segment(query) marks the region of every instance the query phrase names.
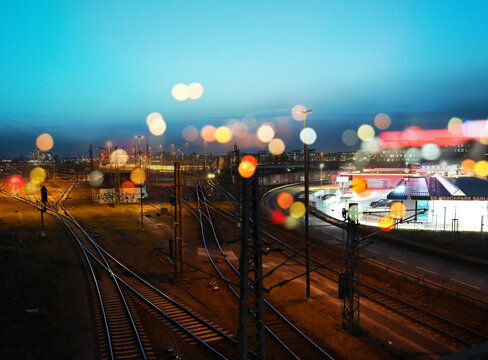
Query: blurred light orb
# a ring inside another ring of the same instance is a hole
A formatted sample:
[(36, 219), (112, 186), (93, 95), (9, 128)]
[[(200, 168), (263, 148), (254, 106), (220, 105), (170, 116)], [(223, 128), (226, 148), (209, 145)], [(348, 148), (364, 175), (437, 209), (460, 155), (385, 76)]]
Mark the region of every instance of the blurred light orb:
[(183, 137), (186, 141), (191, 142), (195, 141), (198, 137), (198, 129), (190, 124), (183, 129), (182, 134)]
[(130, 178), (133, 183), (137, 185), (141, 185), (145, 182), (146, 178), (146, 174), (144, 170), (140, 168), (136, 168), (131, 171)]
[(227, 123), (227, 127), (232, 131), (233, 136), (238, 137), (238, 138), (246, 136), (247, 128), (247, 126), (244, 122), (233, 119)]
[(149, 130), (153, 135), (158, 136), (162, 135), (166, 130), (167, 127), (165, 121), (162, 119), (164, 118), (155, 118), (157, 119), (153, 119), (149, 125)]
[(395, 219), (390, 215), (384, 215), (386, 216), (382, 216), (379, 221), (379, 226), (383, 231), (388, 232), (392, 230), (393, 230), (395, 223)]
[(278, 209), (272, 209), (270, 213), (270, 221), (276, 224), (281, 225), (286, 221), (287, 216), (282, 213), (283, 212)]
[(358, 128), (357, 135), (362, 141), (368, 141), (372, 139), (375, 135), (375, 131), (373, 127), (367, 124), (363, 124)]
[(408, 145), (409, 142), (414, 142), (418, 140), (420, 131), (422, 131), (420, 127), (416, 126), (411, 126), (404, 129), (401, 134), (401, 140)]
[(47, 175), (46, 171), (42, 168), (41, 167), (37, 167), (33, 169), (32, 169), (30, 173), (30, 182), (34, 183), (39, 184), (43, 183), (45, 180)]
[(401, 203), (403, 202), (394, 202), (390, 207), (390, 215), (395, 219), (401, 219), (406, 216), (407, 210), (405, 204)]
[(257, 132), (257, 136), (260, 141), (266, 143), (270, 142), (274, 137), (275, 133), (274, 129), (271, 125), (267, 124), (263, 124), (258, 128)]
[(180, 83), (177, 83), (179, 84), (174, 85), (171, 92), (174, 99), (178, 100), (179, 101), (184, 101), (188, 99), (190, 95), (190, 91), (188, 86), (184, 84)]
[(348, 129), (344, 131), (342, 135), (342, 140), (345, 145), (350, 146), (355, 146), (359, 140), (357, 134), (354, 130)]
[(225, 126), (221, 126), (215, 130), (215, 138), (217, 142), (222, 143), (228, 143), (232, 138), (232, 134), (231, 130), (227, 127)]
[(375, 154), (379, 152), (382, 148), (381, 143), (378, 137), (374, 137), (374, 138), (368, 141), (363, 141), (361, 144), (361, 149), (366, 152), (370, 154)]
[(302, 105), (296, 105), (292, 108), (291, 113), (292, 117), (296, 120), (299, 121), (303, 121), (304, 119), (304, 115), (303, 113), (307, 111), (306, 107)]
[(128, 155), (125, 150), (121, 149), (115, 149), (110, 155), (110, 162), (111, 164), (120, 165), (125, 165), (128, 160)]
[(441, 150), (440, 147), (435, 144), (429, 143), (424, 145), (421, 149), (421, 155), (423, 159), (428, 160), (434, 160), (438, 159), (441, 154)]
[(203, 85), (197, 82), (193, 82), (188, 85), (188, 89), (189, 93), (188, 97), (193, 100), (199, 99), (199, 98), (203, 95), (204, 91)]
[(284, 141), (278, 138), (274, 138), (269, 142), (268, 147), (270, 153), (276, 156), (283, 154), (283, 153), (285, 149), (285, 145)]
[(297, 218), (301, 218), (304, 214), (305, 216), (306, 209), (305, 205), (301, 202), (299, 201), (295, 201), (290, 207), (289, 211), (291, 216)]
[(405, 162), (410, 163), (416, 163), (420, 161), (421, 159), (421, 153), (419, 149), (417, 148), (409, 148), (404, 154), (404, 158)]
[(306, 127), (307, 128), (302, 129), (299, 136), (300, 136), (300, 139), (304, 144), (309, 145), (313, 144), (316, 140), (317, 139), (317, 135), (314, 129)]
[(355, 164), (361, 167), (366, 167), (369, 161), (369, 154), (361, 149), (354, 154), (353, 160)]
[(474, 169), (475, 174), (480, 177), (484, 177), (488, 176), (488, 162), (484, 160), (480, 160), (482, 161), (479, 161), (475, 164)]
[(122, 195), (134, 195), (135, 193), (135, 184), (130, 181), (124, 181), (120, 186), (120, 190)]
[(40, 135), (39, 135), (36, 140), (36, 144), (37, 148), (41, 151), (48, 151), (52, 149), (53, 145), (53, 138), (48, 133), (44, 133)]
[(285, 191), (283, 191), (278, 194), (276, 198), (276, 201), (279, 207), (285, 210), (289, 208), (290, 208), (294, 201), (294, 200), (293, 196), (289, 193)]
[(241, 160), (241, 162), (247, 161), (251, 163), (254, 167), (256, 167), (258, 166), (258, 162), (256, 158), (254, 156), (250, 155), (245, 155)]
[(25, 191), (27, 195), (36, 195), (40, 190), (40, 185), (39, 183), (29, 182), (25, 187)]
[(205, 140), (203, 141), (211, 142), (215, 141), (215, 133), (216, 129), (214, 126), (210, 125), (205, 125), (201, 130), (201, 137)]
[(389, 116), (387, 114), (383, 113), (380, 113), (376, 115), (374, 120), (374, 124), (377, 128), (381, 130), (385, 130), (389, 128), (391, 124), (391, 120)]
[(24, 185), (24, 181), (22, 177), (19, 175), (12, 175), (9, 180), (10, 184), (15, 187), (21, 187)]
[(355, 177), (352, 181), (350, 186), (352, 191), (358, 194), (362, 193), (363, 192), (368, 189), (368, 184), (367, 180), (361, 177)]
[(156, 112), (152, 112), (154, 113), (150, 113), (146, 118), (146, 123), (148, 127), (149, 127), (152, 120), (159, 119), (163, 119), (163, 117), (160, 113)]
[(448, 129), (449, 133), (456, 135), (460, 135), (461, 133), (461, 129), (463, 122), (460, 118), (456, 117), (454, 117), (450, 119), (448, 123)]
[(476, 162), (470, 159), (465, 159), (461, 164), (461, 171), (466, 175), (473, 174), (476, 163)]
[(299, 228), (301, 223), (299, 219), (292, 216), (288, 216), (283, 224), (286, 229), (290, 230), (294, 230)]
[(252, 162), (242, 160), (238, 167), (238, 171), (242, 178), (249, 178), (253, 176), (255, 172), (256, 167)]
[(89, 178), (89, 182), (91, 186), (96, 187), (100, 186), (102, 184), (104, 177), (103, 173), (97, 170), (93, 170), (95, 171), (90, 172)]

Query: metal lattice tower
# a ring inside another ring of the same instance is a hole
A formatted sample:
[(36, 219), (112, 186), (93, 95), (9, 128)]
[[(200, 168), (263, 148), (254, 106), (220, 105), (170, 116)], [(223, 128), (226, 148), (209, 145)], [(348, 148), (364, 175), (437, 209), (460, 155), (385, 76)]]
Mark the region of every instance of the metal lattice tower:
[(181, 213), (182, 205), (182, 199), (181, 176), (181, 170), (180, 163), (176, 162), (174, 164), (174, 192), (175, 196), (174, 211), (174, 220), (173, 224), (174, 228), (174, 262), (175, 278), (182, 278), (183, 274), (182, 233), (182, 217)]
[[(262, 252), (262, 240), (260, 235), (259, 214), (259, 199), (258, 182), (256, 178), (243, 180), (243, 186), (242, 197), (243, 195), (241, 250), (239, 267), (240, 273), (239, 325), (238, 330), (238, 359), (242, 360), (250, 358), (249, 353), (255, 353), (257, 359), (266, 359), (266, 348), (265, 315), (263, 285)], [(253, 275), (252, 279), (248, 278), (251, 273)]]
[(360, 327), (360, 316), (359, 279), (359, 247), (358, 224), (356, 220), (351, 219), (352, 206), (349, 209), (349, 217), (347, 225), (347, 233), (346, 252), (344, 258), (344, 272), (340, 274), (339, 285), (339, 296), (342, 300), (342, 306), (343, 328), (354, 334), (359, 334), (361, 330)]

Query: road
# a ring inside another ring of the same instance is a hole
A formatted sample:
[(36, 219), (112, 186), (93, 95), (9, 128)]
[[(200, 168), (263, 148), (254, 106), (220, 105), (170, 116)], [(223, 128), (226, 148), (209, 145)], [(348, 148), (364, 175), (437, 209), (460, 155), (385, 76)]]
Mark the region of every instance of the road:
[[(374, 238), (374, 243), (362, 251), (363, 257), (371, 257), (384, 264), (412, 275), (421, 277), (446, 286), (462, 293), (466, 295), (475, 297), (488, 302), (488, 277), (486, 272), (480, 271), (454, 261), (427, 255), (417, 252), (408, 250)], [(345, 243), (345, 233), (343, 229), (322, 220), (314, 216), (310, 216), (309, 223), (311, 234), (320, 238), (326, 236), (327, 239), (339, 243)], [(296, 186), (287, 188), (290, 193), (295, 194), (303, 191), (303, 187)], [(265, 201), (266, 205), (272, 207), (275, 203), (273, 200), (275, 195), (270, 195)]]

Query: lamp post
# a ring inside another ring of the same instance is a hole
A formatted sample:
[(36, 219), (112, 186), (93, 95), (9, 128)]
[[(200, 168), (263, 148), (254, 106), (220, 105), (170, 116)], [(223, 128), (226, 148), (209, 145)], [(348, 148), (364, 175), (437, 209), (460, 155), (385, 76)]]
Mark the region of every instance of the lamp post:
[(320, 174), (321, 188), (323, 185), (322, 183), (323, 179), (322, 174), (322, 170), (324, 166), (324, 165), (322, 162), (320, 165)]
[[(306, 260), (306, 297), (310, 299), (310, 266), (309, 243), (308, 229), (309, 221), (309, 189), (308, 158), (307, 145), (305, 140), (304, 142), (304, 151), (303, 155), (304, 159), (304, 176), (305, 198), (305, 238)], [(312, 110), (298, 110), (297, 112), (303, 114), (303, 120), (304, 124), (303, 129), (306, 130), (306, 118), (308, 114), (312, 113)]]
[(138, 139), (138, 151), (139, 157), (140, 167), (142, 170), (142, 164), (141, 147), (141, 139), (144, 138), (144, 135), (137, 135), (134, 137)]

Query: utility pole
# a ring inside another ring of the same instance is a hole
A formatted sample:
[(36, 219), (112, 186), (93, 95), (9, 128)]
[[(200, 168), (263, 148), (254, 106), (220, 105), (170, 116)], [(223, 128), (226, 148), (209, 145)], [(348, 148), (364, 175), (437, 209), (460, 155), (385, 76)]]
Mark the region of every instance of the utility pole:
[[(241, 215), (241, 211), (240, 188), (240, 184), (238, 172), (238, 166), (240, 162), (240, 152), (238, 148), (236, 143), (234, 146), (234, 158), (235, 170), (233, 174), (233, 179), (236, 189), (236, 210), (239, 217)], [(240, 241), (241, 222), (237, 221), (239, 222), (236, 222), (236, 241)], [(231, 172), (233, 167), (231, 163)]]
[(174, 250), (175, 254), (174, 261), (175, 278), (183, 278), (183, 259), (182, 246), (183, 248), (182, 239), (182, 217), (181, 213), (182, 205), (182, 199), (181, 176), (181, 170), (180, 163), (176, 162), (174, 164), (174, 190), (175, 196), (174, 227), (174, 243), (175, 247)]
[[(265, 308), (264, 303), (262, 257), (262, 240), (260, 235), (259, 212), (259, 186), (257, 176), (250, 179), (243, 179), (243, 197), (241, 250), (239, 267), (240, 275), (239, 322), (238, 327), (238, 360), (244, 360), (250, 358), (250, 353), (255, 353), (257, 359), (266, 360)], [(254, 343), (250, 344), (249, 330), (254, 333), (253, 339)], [(249, 279), (249, 273), (253, 273), (253, 279)], [(248, 298), (252, 298), (251, 304)]]
[(48, 199), (46, 186), (45, 188), (44, 184), (41, 188), (41, 200), (43, 204), (43, 209), (41, 209), (41, 237), (44, 238), (46, 237), (46, 232), (44, 226), (43, 214), (46, 210), (46, 203)]
[(358, 219), (358, 203), (350, 203), (348, 211), (343, 213), (344, 217), (347, 218), (347, 231), (346, 250), (344, 258), (344, 267), (343, 271), (339, 276), (339, 298), (342, 299), (342, 314), (343, 320), (342, 324), (343, 328), (357, 336), (361, 331), (360, 324), (359, 273), (359, 263), (360, 259), (359, 254)]
[(91, 171), (94, 171), (94, 167), (93, 154), (92, 145), (90, 144), (89, 152), (90, 156), (91, 167)]

